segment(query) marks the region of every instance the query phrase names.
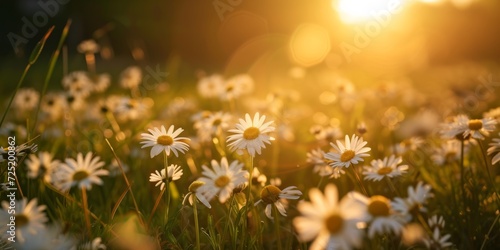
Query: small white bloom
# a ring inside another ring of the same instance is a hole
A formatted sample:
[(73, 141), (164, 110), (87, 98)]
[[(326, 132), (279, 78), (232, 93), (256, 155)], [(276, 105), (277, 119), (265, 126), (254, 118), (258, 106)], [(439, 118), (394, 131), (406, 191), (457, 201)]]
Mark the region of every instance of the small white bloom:
[[(165, 173), (165, 169), (161, 169), (161, 171), (156, 170), (155, 173), (151, 173), (149, 180), (151, 182), (156, 182), (155, 186), (159, 186), (160, 184), (160, 190), (163, 190), (165, 187), (166, 181), (165, 183), (166, 178)], [(180, 179), (183, 174), (183, 171), (180, 166), (172, 164), (173, 165), (171, 165), (167, 167), (168, 173), (168, 182), (174, 181)]]

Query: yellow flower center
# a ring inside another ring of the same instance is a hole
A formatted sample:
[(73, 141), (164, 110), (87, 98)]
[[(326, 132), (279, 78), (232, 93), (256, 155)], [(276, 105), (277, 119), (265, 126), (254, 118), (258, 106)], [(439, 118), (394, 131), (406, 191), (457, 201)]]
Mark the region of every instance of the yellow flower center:
[(261, 199), (267, 204), (271, 204), (279, 200), (279, 196), (281, 192), (281, 190), (277, 187), (273, 185), (268, 185), (263, 188), (261, 192)]
[(29, 223), (29, 219), (26, 215), (22, 214), (20, 214), (15, 216), (15, 222), (16, 226), (20, 228), (21, 227)]
[(325, 225), (330, 234), (336, 234), (340, 232), (342, 230), (344, 222), (343, 218), (338, 214), (333, 214), (328, 217), (327, 217), (325, 221)]
[(247, 140), (252, 140), (257, 138), (260, 134), (260, 130), (258, 128), (254, 127), (250, 127), (246, 129), (243, 134), (243, 138)]
[(482, 121), (478, 119), (473, 119), (475, 120), (470, 120), (468, 123), (468, 125), (469, 129), (474, 130), (480, 130), (483, 126), (483, 125)]
[(174, 141), (173, 138), (167, 135), (162, 135), (157, 138), (157, 144), (163, 145), (166, 146), (172, 145)]
[(355, 154), (356, 153), (352, 150), (347, 150), (345, 151), (341, 154), (340, 159), (343, 162), (347, 162), (354, 158)]
[(380, 175), (385, 175), (389, 174), (394, 170), (390, 167), (383, 167), (381, 168), (376, 172)]
[(73, 175), (73, 180), (79, 182), (81, 181), (89, 176), (89, 173), (87, 171), (82, 170), (75, 172)]
[(223, 188), (224, 187), (230, 182), (230, 178), (228, 176), (224, 175), (219, 177), (215, 180), (215, 186), (219, 188)]
[(189, 191), (190, 192), (195, 193), (197, 189), (205, 184), (204, 182), (200, 181), (195, 181), (191, 183), (188, 189)]
[(368, 212), (375, 217), (388, 216), (390, 212), (389, 201), (386, 197), (378, 195), (374, 195), (376, 196), (371, 197), (368, 206)]

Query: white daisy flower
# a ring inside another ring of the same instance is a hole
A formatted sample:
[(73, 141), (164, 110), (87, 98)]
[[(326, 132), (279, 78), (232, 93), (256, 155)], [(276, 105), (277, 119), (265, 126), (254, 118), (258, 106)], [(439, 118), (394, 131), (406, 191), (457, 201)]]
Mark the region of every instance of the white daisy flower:
[(98, 44), (93, 39), (89, 39), (81, 42), (77, 47), (77, 51), (82, 54), (91, 53), (93, 54), (98, 52), (99, 50), (100, 49)]
[[(461, 142), (456, 140), (449, 140), (445, 142), (440, 146), (441, 147), (436, 148), (431, 156), (431, 158), (436, 165), (442, 166), (448, 163), (458, 162), (460, 158), (461, 150)], [(466, 153), (467, 148), (463, 149)]]
[(120, 86), (126, 89), (133, 89), (138, 87), (142, 80), (142, 72), (140, 68), (136, 66), (131, 66), (127, 68), (121, 73), (120, 80)]
[(168, 157), (172, 151), (177, 158), (178, 156), (178, 152), (183, 153), (189, 149), (189, 146), (186, 142), (190, 140), (189, 138), (185, 137), (177, 137), (184, 131), (181, 127), (174, 131), (174, 125), (171, 125), (168, 130), (168, 132), (162, 124), (161, 129), (156, 128), (148, 129), (150, 133), (142, 133), (141, 136), (142, 141), (139, 143), (144, 144), (141, 148), (152, 147), (150, 154), (151, 159), (163, 151), (167, 152), (166, 153)]
[(473, 138), (484, 140), (485, 136), (489, 136), (489, 133), (495, 130), (496, 128), (497, 121), (495, 119), (491, 118), (487, 117), (489, 118), (476, 119), (472, 119), (468, 120), (467, 125), (468, 125), (463, 134), (464, 138), (470, 135)]
[(371, 166), (365, 166), (363, 174), (365, 175), (364, 180), (381, 181), (384, 177), (393, 178), (397, 176), (400, 176), (405, 173), (408, 169), (408, 165), (399, 165), (402, 161), (402, 157), (397, 157), (394, 155), (392, 155), (388, 158), (386, 157), (382, 160), (379, 159), (371, 161)]
[(496, 107), (496, 108), (491, 109), (483, 114), (483, 116), (484, 118), (489, 117), (493, 118), (497, 120), (497, 122), (500, 122), (500, 107)]
[(42, 151), (38, 155), (31, 154), (27, 160), (26, 159), (26, 164), (28, 168), (28, 178), (34, 179), (38, 177), (42, 177), (45, 182), (51, 183), (52, 179), (53, 170), (56, 169), (59, 164), (59, 160), (54, 160), (52, 154), (48, 152)]
[(443, 216), (434, 215), (428, 219), (428, 224), (430, 228), (436, 228), (444, 229), (445, 225), (446, 224), (444, 219)]
[(32, 110), (39, 105), (38, 104), (40, 98), (40, 94), (35, 90), (31, 88), (22, 88), (24, 89), (19, 89), (13, 101), (13, 107), (19, 110), (24, 111), (28, 111)]
[(464, 114), (454, 117), (452, 122), (444, 124), (442, 126), (441, 134), (446, 138), (451, 138), (456, 137), (460, 135), (464, 138), (468, 138), (471, 137), (477, 139), (484, 140), (485, 136), (489, 136), (489, 133), (495, 130), (497, 122), (495, 119), (491, 118), (474, 119), (470, 119)]
[(246, 182), (249, 175), (247, 171), (242, 170), (244, 164), (234, 161), (230, 164), (229, 164), (225, 156), (221, 160), (220, 165), (216, 160), (212, 160), (211, 163), (213, 170), (204, 165), (202, 166), (203, 170), (202, 175), (204, 175), (197, 180), (206, 183), (197, 189), (201, 192), (206, 198), (209, 201), (217, 195), (219, 196), (219, 200), (222, 204), (228, 199), (233, 191), (233, 189)]
[(309, 196), (312, 202), (299, 202), (298, 209), (302, 215), (297, 217), (292, 221), (298, 233), (298, 237), (300, 241), (309, 241), (315, 239), (310, 248), (311, 250), (328, 249), (344, 249), (361, 248), (363, 240), (363, 230), (357, 226), (363, 222), (363, 213), (366, 209), (364, 205), (348, 196), (343, 197), (339, 202), (338, 191), (336, 185), (330, 184), (325, 187), (324, 196), (319, 190), (314, 188), (309, 191)]
[(107, 90), (111, 83), (111, 78), (109, 74), (105, 73), (102, 74), (95, 74), (91, 76), (91, 78), (94, 84), (93, 86), (93, 90), (98, 93), (101, 93)]
[(116, 101), (114, 112), (117, 118), (121, 122), (134, 121), (142, 119), (147, 117), (151, 105), (146, 101), (148, 99), (142, 99), (126, 97), (123, 97)]
[(246, 74), (240, 74), (242, 75), (237, 75), (225, 81), (225, 85), (220, 95), (220, 99), (224, 101), (228, 100), (232, 100), (237, 98), (241, 96), (252, 92), (254, 87), (254, 82), (252, 78), (248, 75)]
[[(8, 201), (2, 201), (2, 210), (0, 216), (1, 224), (0, 228), (5, 229), (1, 231), (6, 232), (12, 229), (8, 224), (11, 223), (11, 217), (14, 217), (15, 227), (15, 238), (20, 242), (24, 242), (32, 236), (37, 234), (40, 232), (45, 230), (45, 224), (48, 220), (44, 212), (47, 206), (43, 205), (38, 206), (36, 197), (29, 202), (25, 197), (21, 200), (15, 200), (15, 207), (10, 206)], [(15, 211), (15, 213), (10, 213), (11, 209)], [(5, 232), (2, 237), (6, 236)]]
[[(166, 177), (165, 176), (165, 169), (161, 169), (161, 171), (155, 170), (155, 173), (151, 173), (149, 180), (151, 182), (156, 182), (156, 183), (155, 187), (160, 185), (160, 190), (164, 190), (166, 182), (165, 181)], [(183, 171), (180, 166), (173, 164), (167, 167), (168, 173), (168, 181), (169, 183), (176, 180), (180, 179), (183, 174)]]
[(72, 96), (84, 98), (88, 97), (93, 90), (93, 85), (91, 80), (87, 72), (83, 71), (74, 71), (63, 77), (62, 82), (63, 87), (64, 87), (68, 94)]
[(452, 235), (448, 234), (441, 236), (441, 234), (440, 230), (437, 226), (433, 231), (433, 232), (429, 239), (429, 237), (425, 237), (423, 238), (423, 242), (429, 250), (430, 249), (445, 249), (452, 246), (454, 245), (449, 241)]
[(342, 137), (342, 130), (337, 126), (326, 126), (326, 127), (319, 125), (313, 125), (309, 130), (312, 135), (314, 135), (317, 140), (321, 140), (332, 141)]
[(490, 146), (487, 150), (488, 155), (493, 155), (491, 154), (497, 153), (493, 156), (492, 161), (492, 165), (494, 165), (499, 162), (500, 162), (500, 138), (493, 138), (491, 143), (489, 143), (489, 147)]
[(98, 237), (89, 242), (87, 242), (83, 244), (79, 245), (78, 249), (81, 250), (104, 250), (108, 249), (105, 247), (107, 246), (102, 243), (102, 239), (99, 237)]
[(277, 187), (273, 185), (268, 185), (263, 188), (261, 192), (261, 199), (253, 205), (256, 205), (262, 202), (266, 204), (265, 213), (269, 219), (273, 219), (272, 212), (272, 204), (276, 207), (281, 215), (286, 217), (286, 211), (284, 205), (280, 199), (298, 199), (302, 193), (301, 191), (297, 190), (295, 186), (291, 186), (281, 190)]
[(331, 161), (330, 166), (335, 167), (343, 167), (348, 168), (352, 164), (356, 164), (365, 160), (361, 157), (365, 157), (369, 156), (368, 152), (372, 149), (364, 146), (368, 143), (362, 140), (364, 139), (352, 134), (351, 140), (346, 134), (345, 139), (345, 143), (340, 142), (342, 141), (337, 140), (337, 145), (330, 143), (334, 150), (334, 152), (330, 152), (325, 154), (325, 158)]
[(102, 180), (98, 177), (108, 175), (108, 170), (100, 169), (105, 163), (101, 161), (99, 156), (93, 157), (93, 153), (89, 152), (84, 157), (82, 153), (78, 153), (77, 159), (67, 158), (64, 163), (60, 164), (54, 172), (55, 185), (63, 191), (69, 191), (74, 185), (81, 189), (84, 188), (88, 190), (92, 189), (92, 184), (102, 185)]
[(231, 151), (240, 150), (246, 149), (251, 156), (254, 157), (256, 152), (261, 155), (261, 148), (265, 148), (265, 143), (270, 144), (271, 137), (266, 134), (275, 130), (275, 128), (271, 125), (274, 121), (270, 121), (265, 123), (266, 115), (260, 116), (258, 112), (254, 116), (253, 121), (248, 113), (245, 116), (245, 120), (239, 118), (239, 124), (236, 124), (236, 128), (228, 131), (236, 134), (232, 135), (229, 135), (227, 141)]
[(224, 80), (222, 76), (217, 74), (215, 74), (210, 76), (201, 78), (198, 82), (197, 85), (197, 89), (199, 94), (204, 98), (213, 98), (218, 97), (223, 93), (224, 89)]
[(203, 203), (206, 207), (211, 208), (211, 206), (207, 199), (205, 198), (199, 190), (199, 188), (205, 184), (204, 182), (196, 180), (197, 181), (192, 182), (188, 188), (189, 192), (190, 193), (186, 194), (183, 200), (182, 204), (186, 204), (186, 200), (187, 201), (191, 204), (189, 205), (193, 205), (194, 200), (193, 196), (197, 198), (196, 199)]
[(306, 161), (314, 165), (313, 172), (316, 173), (321, 176), (329, 176), (329, 178), (333, 178), (337, 179), (338, 178), (342, 175), (346, 173), (345, 172), (341, 167), (333, 167), (329, 165), (330, 161), (325, 158), (325, 152), (319, 148), (312, 150), (306, 154), (307, 158)]
[(40, 116), (43, 120), (54, 121), (58, 120), (62, 117), (65, 105), (65, 102), (64, 97), (62, 93), (50, 92), (48, 93), (42, 97), (42, 101), (41, 105)]
[(61, 250), (76, 249), (76, 241), (72, 236), (71, 238), (68, 234), (64, 234), (62, 227), (56, 224), (57, 225), (51, 225), (47, 226), (42, 230), (38, 230), (36, 234), (30, 234), (28, 238), (23, 242), (17, 241), (10, 245), (13, 248), (5, 248), (6, 250), (10, 249), (23, 250), (41, 250), (46, 249), (57, 250)]
[(405, 224), (404, 218), (393, 210), (389, 199), (385, 197), (380, 195), (376, 195), (369, 198), (359, 193), (355, 192), (351, 192), (347, 195), (353, 196), (351, 197), (365, 205), (366, 209), (364, 212), (365, 214), (365, 219), (368, 223), (368, 237), (372, 239), (378, 235), (382, 235), (386, 233), (392, 233), (399, 236), (403, 229), (403, 225)]
[(394, 210), (400, 213), (405, 216), (407, 221), (409, 221), (415, 216), (411, 213), (417, 212), (421, 212), (423, 213), (427, 212), (427, 208), (424, 206), (426, 203), (428, 198), (433, 197), (433, 195), (431, 192), (431, 186), (426, 184), (425, 185), (420, 181), (414, 189), (411, 185), (408, 188), (408, 197), (404, 199), (399, 197), (394, 198), (394, 200), (391, 204)]

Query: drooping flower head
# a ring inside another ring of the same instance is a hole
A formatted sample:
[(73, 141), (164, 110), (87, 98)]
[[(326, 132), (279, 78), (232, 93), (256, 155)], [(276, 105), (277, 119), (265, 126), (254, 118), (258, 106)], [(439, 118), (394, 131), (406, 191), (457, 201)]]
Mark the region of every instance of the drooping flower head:
[(188, 150), (189, 146), (185, 141), (189, 141), (190, 139), (186, 137), (178, 137), (181, 132), (183, 132), (183, 128), (179, 128), (174, 131), (174, 125), (171, 125), (168, 130), (168, 132), (162, 124), (161, 129), (155, 128), (147, 130), (151, 133), (142, 133), (141, 136), (142, 141), (139, 143), (143, 144), (142, 148), (148, 147), (152, 147), (150, 154), (151, 159), (163, 151), (165, 151), (168, 157), (172, 151), (178, 158), (178, 151), (182, 153)]
[(189, 192), (190, 193), (186, 194), (183, 200), (182, 204), (186, 204), (187, 200), (192, 206), (195, 201), (194, 199), (196, 199), (203, 203), (206, 207), (211, 208), (210, 204), (207, 200), (201, 193), (198, 189), (205, 184), (204, 182), (197, 180), (193, 182), (192, 182), (188, 188)]
[(272, 205), (276, 206), (276, 207), (282, 216), (287, 216), (286, 211), (284, 205), (280, 199), (298, 199), (302, 193), (302, 192), (298, 190), (295, 186), (291, 186), (281, 190), (277, 187), (273, 185), (268, 185), (263, 188), (261, 192), (261, 199), (254, 204), (255, 205), (262, 203), (266, 204), (265, 213), (269, 219), (273, 219), (272, 212)]
[(257, 112), (252, 120), (248, 112), (245, 116), (245, 120), (239, 118), (239, 124), (236, 124), (236, 128), (228, 131), (236, 134), (232, 135), (229, 135), (227, 141), (231, 151), (240, 150), (246, 149), (251, 156), (254, 157), (256, 152), (261, 155), (261, 148), (265, 148), (265, 143), (270, 144), (271, 137), (267, 134), (275, 130), (275, 127), (271, 126), (273, 120), (265, 123), (266, 115), (261, 116)]

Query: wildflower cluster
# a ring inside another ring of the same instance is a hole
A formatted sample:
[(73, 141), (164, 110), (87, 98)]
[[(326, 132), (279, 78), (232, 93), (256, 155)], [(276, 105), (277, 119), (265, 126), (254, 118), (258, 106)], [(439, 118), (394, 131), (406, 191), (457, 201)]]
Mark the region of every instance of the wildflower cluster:
[[(2, 233), (9, 221), (15, 221), (15, 242), (5, 234), (0, 237), (0, 244), (18, 249), (276, 249), (455, 249), (492, 249), (499, 244), (498, 222), (500, 201), (498, 167), (500, 161), (499, 104), (495, 99), (484, 103), (483, 109), (466, 112), (460, 104), (460, 97), (445, 91), (435, 91), (454, 102), (444, 102), (442, 97), (423, 93), (406, 82), (390, 81), (377, 86), (374, 79), (368, 84), (359, 83), (328, 68), (313, 70), (294, 68), (291, 73), (275, 72), (273, 77), (287, 83), (283, 86), (260, 83), (250, 72), (233, 75), (200, 74), (197, 81), (173, 78), (156, 84), (154, 91), (146, 91), (143, 81), (146, 73), (142, 67), (132, 66), (109, 73), (99, 72), (95, 56), (103, 47), (97, 41), (87, 40), (77, 48), (87, 63), (87, 70), (77, 70), (61, 76), (61, 84), (46, 91), (39, 91), (37, 86), (19, 88), (0, 130), (0, 138), (14, 136), (19, 142), (15, 148), (15, 192), (2, 185), (0, 218)], [(0, 166), (7, 166), (8, 150), (0, 146)], [(16, 194), (15, 208), (4, 198), (7, 191)], [(1, 183), (10, 180), (3, 171)], [(309, 81), (315, 85), (301, 84), (297, 81)]]

